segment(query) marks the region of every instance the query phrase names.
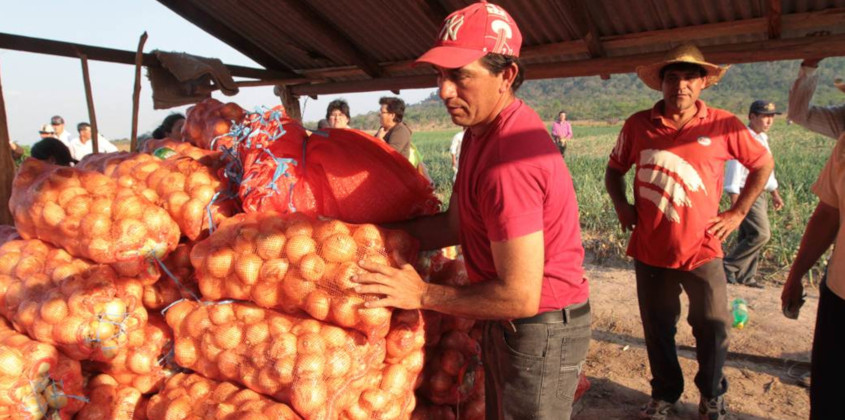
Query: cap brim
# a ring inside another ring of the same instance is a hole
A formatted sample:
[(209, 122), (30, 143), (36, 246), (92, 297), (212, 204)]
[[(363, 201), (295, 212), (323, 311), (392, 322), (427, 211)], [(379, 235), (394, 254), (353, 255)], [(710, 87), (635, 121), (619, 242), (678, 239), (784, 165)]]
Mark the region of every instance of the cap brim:
[(707, 82), (705, 86), (705, 89), (718, 83), (731, 65), (721, 66), (706, 62), (697, 62), (681, 60), (669, 60), (647, 65), (637, 66), (636, 72), (641, 80), (650, 88), (658, 91), (662, 91), (662, 81), (660, 77), (660, 71), (666, 66), (677, 63), (688, 63), (698, 65), (705, 69)]
[(485, 55), (485, 51), (446, 46), (435, 47), (429, 50), (421, 56), (414, 62), (414, 66), (421, 64), (430, 64), (445, 68), (459, 68), (471, 63)]

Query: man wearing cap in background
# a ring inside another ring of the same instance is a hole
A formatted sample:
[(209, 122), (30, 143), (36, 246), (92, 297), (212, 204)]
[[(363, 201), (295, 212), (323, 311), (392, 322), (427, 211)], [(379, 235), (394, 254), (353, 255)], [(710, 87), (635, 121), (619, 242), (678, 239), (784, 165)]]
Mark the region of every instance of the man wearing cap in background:
[[(652, 109), (638, 112), (627, 119), (611, 153), (605, 176), (605, 184), (623, 229), (632, 231), (627, 253), (634, 258), (638, 300), (651, 372), (651, 399), (640, 414), (640, 418), (664, 419), (684, 390), (684, 377), (678, 361), (675, 341), (676, 325), (681, 313), (680, 294), (683, 289), (689, 297), (689, 321), (696, 339), (696, 351), (699, 369), (694, 381), (700, 391), (699, 418), (709, 420), (724, 419), (726, 411), (723, 395), (728, 389), (722, 370), (726, 358), (729, 318), (721, 243), (740, 224), (764, 186), (774, 164), (767, 149), (752, 138), (742, 122), (729, 112), (709, 107), (698, 98), (702, 90), (718, 82), (727, 69), (705, 61), (700, 51), (694, 45), (682, 45), (666, 53), (662, 61), (637, 68), (638, 77), (649, 87), (664, 94)], [(725, 162), (735, 158), (750, 170), (745, 186), (729, 210), (718, 213)], [(635, 164), (634, 205), (628, 203), (625, 192), (625, 173)]]
[(43, 124), (40, 129), (39, 132), (40, 138), (42, 139), (50, 137), (55, 137), (55, 131), (52, 126), (53, 125), (47, 124)]
[(811, 131), (836, 139), (845, 131), (845, 105), (833, 106), (817, 106), (809, 105), (816, 89), (819, 77), (817, 70), (818, 65), (822, 58), (807, 58), (802, 61), (798, 76), (789, 92), (788, 118), (794, 122)]
[(51, 124), (54, 130), (54, 135), (52, 136), (58, 139), (64, 143), (71, 150), (71, 136), (69, 132), (65, 130), (65, 121), (60, 115), (56, 115), (51, 118)]
[[(762, 193), (754, 202), (739, 228), (737, 241), (734, 247), (724, 258), (724, 269), (728, 283), (745, 285), (751, 287), (762, 288), (763, 284), (753, 279), (756, 274), (760, 251), (770, 238), (770, 226), (767, 213), (768, 198)], [(767, 133), (773, 123), (775, 115), (780, 115), (773, 102), (758, 100), (751, 104), (748, 117), (749, 121), (748, 128), (752, 137), (763, 145), (771, 153)], [(731, 160), (726, 164), (724, 190), (729, 196), (731, 205), (734, 205), (741, 191), (744, 187), (749, 171), (735, 160)], [(774, 210), (778, 211), (783, 208), (784, 203), (778, 192), (778, 184), (773, 170), (763, 190), (771, 194)]]
[[(825, 275), (819, 287), (819, 300), (811, 356), (810, 401), (810, 420), (842, 418), (842, 380), (845, 376), (845, 341), (842, 334), (842, 327), (845, 323), (845, 253), (845, 222), (842, 210), (845, 206), (845, 133), (842, 133), (816, 182), (810, 189), (819, 197), (819, 202), (805, 229), (799, 249), (784, 285), (781, 298), (783, 311), (788, 318), (797, 319), (800, 307), (804, 302), (802, 279), (829, 247), (834, 244), (833, 252), (829, 259)], [(839, 84), (838, 88), (845, 93), (845, 85)]]
[(576, 197), (570, 175), (541, 118), (514, 94), (525, 76), (518, 58), (522, 36), (511, 16), (499, 6), (480, 2), (450, 14), (443, 23), (435, 46), (416, 61), (433, 65), (438, 75), (439, 94), (454, 123), (467, 128), (460, 154), (460, 168), (447, 212), (394, 225), (418, 238), (424, 250), (461, 244), (471, 285), (456, 287), (424, 283), (409, 264), (397, 269), (365, 263), (361, 266), (372, 273), (359, 275), (357, 291), (385, 296), (366, 305), (387, 306), (411, 309), (420, 308), (485, 321), (482, 343), (487, 418), (504, 418), (569, 419), (572, 400), (589, 345), (590, 331), (589, 289), (582, 268), (583, 258)]

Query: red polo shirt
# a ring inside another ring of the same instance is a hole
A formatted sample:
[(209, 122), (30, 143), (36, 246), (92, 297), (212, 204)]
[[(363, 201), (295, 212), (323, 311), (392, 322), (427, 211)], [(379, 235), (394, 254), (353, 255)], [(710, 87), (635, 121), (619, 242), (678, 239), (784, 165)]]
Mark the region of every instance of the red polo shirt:
[(460, 221), (460, 240), (465, 258), (468, 275), (471, 282), (479, 282), (497, 278), (491, 250), (491, 242), (501, 242), (543, 230), (544, 248), (536, 252), (544, 252), (544, 271), (539, 312), (544, 312), (586, 301), (589, 293), (587, 280), (583, 276), (582, 264), (584, 255), (581, 239), (577, 203), (571, 177), (565, 164), (539, 116), (520, 100), (516, 100), (502, 111), (483, 136), (475, 138), (468, 129), (463, 141), (457, 177), (453, 192), (458, 197)]
[(633, 114), (625, 123), (610, 157), (609, 166), (624, 173), (633, 165), (637, 166), (634, 187), (635, 206), (637, 211), (637, 223), (631, 236), (627, 252), (632, 257), (652, 266), (691, 270), (712, 259), (723, 257), (721, 242), (707, 232), (708, 221), (718, 214), (723, 182), (725, 161), (735, 159), (748, 168), (755, 169), (771, 161), (772, 157), (765, 147), (751, 137), (745, 125), (730, 112), (714, 108), (708, 108), (703, 101), (696, 101), (698, 111), (692, 120), (678, 131), (662, 117), (663, 101), (659, 101), (652, 109)]

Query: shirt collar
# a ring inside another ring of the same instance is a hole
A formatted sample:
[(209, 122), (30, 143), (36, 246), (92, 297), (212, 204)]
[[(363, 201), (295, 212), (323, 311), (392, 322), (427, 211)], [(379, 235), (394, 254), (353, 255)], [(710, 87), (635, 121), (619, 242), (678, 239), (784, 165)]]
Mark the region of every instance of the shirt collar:
[[(663, 120), (664, 118), (663, 113), (665, 102), (664, 100), (660, 100), (652, 108), (650, 116), (652, 120)], [(695, 116), (700, 119), (705, 119), (708, 115), (708, 109), (704, 101), (700, 100), (696, 100), (695, 105), (697, 109)]]

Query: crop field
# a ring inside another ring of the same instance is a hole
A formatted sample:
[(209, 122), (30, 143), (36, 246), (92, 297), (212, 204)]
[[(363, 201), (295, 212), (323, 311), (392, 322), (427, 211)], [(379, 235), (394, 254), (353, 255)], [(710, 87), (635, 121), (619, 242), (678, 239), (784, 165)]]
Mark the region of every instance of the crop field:
[[(776, 162), (776, 174), (781, 195), (786, 203), (784, 209), (776, 212), (770, 207), (769, 213), (772, 230), (772, 239), (764, 249), (760, 270), (766, 280), (779, 280), (784, 277), (798, 248), (806, 224), (818, 201), (810, 189), (836, 141), (808, 131), (796, 125), (787, 125), (784, 119), (778, 119), (770, 132), (770, 143)], [(621, 125), (603, 125), (585, 126), (575, 125), (573, 129), (576, 137), (568, 146), (566, 161), (573, 178), (578, 198), (584, 243), (593, 262), (599, 264), (614, 264), (623, 260), (627, 243), (628, 233), (623, 233), (619, 227), (614, 211), (603, 185), (604, 173), (608, 156), (614, 144)], [(438, 195), (446, 204), (451, 193), (452, 179), (449, 150), (451, 138), (457, 130), (444, 131), (414, 132), (413, 141), (423, 155), (430, 174), (435, 182)], [(820, 264), (811, 273), (810, 282), (819, 281), (824, 266)], [(724, 245), (725, 249), (731, 248), (737, 234), (733, 234)], [(722, 199), (722, 208), (727, 208), (728, 200), (725, 194)], [(628, 184), (630, 189), (632, 170), (628, 175)]]

